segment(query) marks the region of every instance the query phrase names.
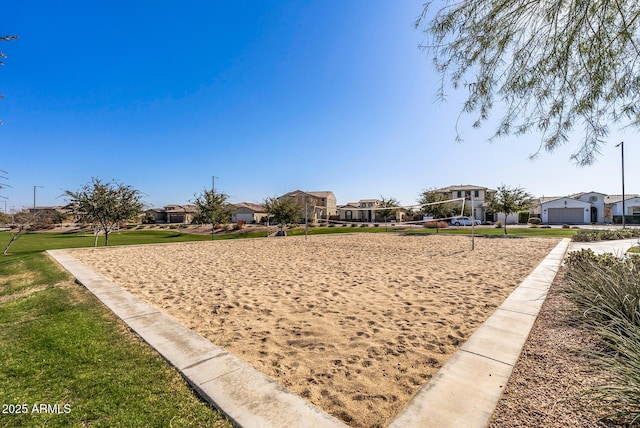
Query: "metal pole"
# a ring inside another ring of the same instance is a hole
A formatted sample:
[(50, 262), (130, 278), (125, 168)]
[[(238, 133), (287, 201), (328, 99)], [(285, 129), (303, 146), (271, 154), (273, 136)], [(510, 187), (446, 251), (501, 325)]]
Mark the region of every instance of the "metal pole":
[(36, 204), (36, 188), (44, 188), (44, 186), (33, 185), (33, 206), (34, 212), (35, 214)]
[(475, 250), (475, 222), (474, 207), (474, 203), (473, 194), (471, 194), (471, 211), (472, 231), (472, 245), (471, 250)]
[(305, 240), (307, 240), (308, 234), (308, 201), (306, 198), (305, 203)]
[(624, 141), (622, 141), (622, 142), (615, 146), (616, 147), (620, 146), (621, 148), (621, 156), (622, 184), (622, 229), (626, 228), (625, 215), (625, 183), (624, 176), (625, 178), (624, 171)]
[(220, 177), (214, 176), (212, 176), (212, 193), (214, 193), (215, 189), (214, 182), (215, 184), (215, 179)]

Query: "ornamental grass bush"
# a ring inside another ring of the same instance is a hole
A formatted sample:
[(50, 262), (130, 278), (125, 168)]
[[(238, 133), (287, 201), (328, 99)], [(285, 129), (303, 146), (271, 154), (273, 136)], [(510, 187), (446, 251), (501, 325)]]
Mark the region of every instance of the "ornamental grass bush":
[(566, 260), (567, 293), (578, 309), (578, 316), (587, 328), (595, 332), (603, 345), (594, 358), (611, 376), (610, 384), (589, 389), (586, 396), (592, 404), (600, 406), (608, 410), (610, 418), (618, 423), (631, 425), (640, 423), (640, 257), (636, 255), (620, 258), (610, 254), (596, 255), (589, 249), (570, 253)]
[(588, 229), (580, 229), (573, 237), (573, 241), (580, 242), (586, 242), (606, 240), (614, 240), (635, 238), (640, 236), (640, 228), (628, 228), (624, 229), (612, 229), (608, 230)]

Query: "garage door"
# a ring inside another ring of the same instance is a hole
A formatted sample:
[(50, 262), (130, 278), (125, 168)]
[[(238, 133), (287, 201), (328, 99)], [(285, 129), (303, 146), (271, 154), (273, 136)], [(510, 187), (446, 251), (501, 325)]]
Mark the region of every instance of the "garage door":
[(584, 208), (555, 208), (549, 209), (549, 213), (548, 215), (550, 224), (584, 224)]

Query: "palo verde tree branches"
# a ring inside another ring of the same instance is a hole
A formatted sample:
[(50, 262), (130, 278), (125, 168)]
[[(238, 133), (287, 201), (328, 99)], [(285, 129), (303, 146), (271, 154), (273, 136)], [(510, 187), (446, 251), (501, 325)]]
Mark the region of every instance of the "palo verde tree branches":
[(567, 141), (570, 131), (580, 127), (584, 138), (571, 158), (578, 164), (587, 165), (594, 162), (609, 131), (609, 124), (640, 127), (640, 3), (636, 0), (594, 1), (572, 0), (428, 0), (415, 25), (426, 33), (427, 40), (421, 47), (431, 53), (441, 80), (439, 95), (443, 97), (447, 86), (467, 88), (468, 96), (460, 114), (475, 115), (474, 127), (478, 127), (487, 122), (496, 101), (502, 102), (506, 111), (497, 125), (492, 138), (534, 132), (541, 133), (541, 146), (533, 156), (544, 150), (550, 152)]

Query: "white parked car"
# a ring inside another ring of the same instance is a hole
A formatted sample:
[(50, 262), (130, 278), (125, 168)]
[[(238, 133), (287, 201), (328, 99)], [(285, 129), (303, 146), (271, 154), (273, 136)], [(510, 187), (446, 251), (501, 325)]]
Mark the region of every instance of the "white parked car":
[(475, 219), (473, 221), (468, 217), (455, 217), (451, 220), (451, 224), (454, 226), (463, 226), (480, 225), (482, 221)]

